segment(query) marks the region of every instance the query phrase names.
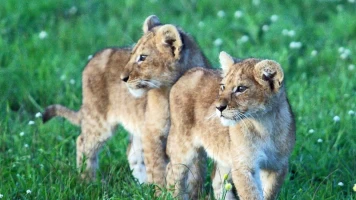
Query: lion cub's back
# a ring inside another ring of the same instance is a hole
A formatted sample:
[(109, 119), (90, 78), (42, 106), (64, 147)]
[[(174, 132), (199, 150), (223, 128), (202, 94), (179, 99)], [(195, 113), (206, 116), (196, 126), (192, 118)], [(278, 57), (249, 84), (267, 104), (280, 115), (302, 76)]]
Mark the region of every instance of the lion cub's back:
[(111, 96), (121, 91), (115, 91), (123, 89), (115, 89), (120, 85), (122, 85), (120, 77), (121, 73), (126, 65), (130, 57), (131, 48), (106, 48), (96, 53), (90, 60), (87, 64), (83, 72), (83, 78), (82, 82), (83, 92), (83, 106), (88, 107), (88, 106), (105, 115), (107, 114), (109, 108)]
[(176, 116), (186, 116), (187, 123), (192, 123), (192, 125), (199, 115), (204, 113), (196, 113), (199, 112), (204, 111), (212, 105), (218, 94), (219, 84), (221, 80), (220, 72), (216, 70), (209, 69), (198, 67), (189, 70), (177, 81), (172, 88), (170, 94), (170, 101), (171, 113), (172, 117)]

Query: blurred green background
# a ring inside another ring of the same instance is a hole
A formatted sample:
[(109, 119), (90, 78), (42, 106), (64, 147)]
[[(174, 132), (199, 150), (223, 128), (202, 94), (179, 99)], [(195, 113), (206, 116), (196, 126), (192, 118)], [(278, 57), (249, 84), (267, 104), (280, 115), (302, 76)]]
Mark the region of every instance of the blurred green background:
[[(286, 81), (289, 98), (296, 116), (297, 126), (297, 143), (290, 160), (290, 172), (279, 195), (279, 199), (356, 199), (356, 192), (352, 189), (356, 183), (356, 56), (356, 0), (315, 0), (311, 1), (275, 0), (208, 1), (188, 0), (171, 1), (149, 0), (145, 1), (133, 0), (116, 1), (112, 0), (61, 1), (49, 0), (26, 1), (4, 0), (0, 6), (0, 196), (4, 199), (154, 199), (152, 186), (138, 184), (130, 174), (125, 152), (127, 144), (125, 131), (120, 129), (101, 151), (99, 178), (95, 183), (83, 183), (78, 179), (75, 164), (75, 139), (81, 130), (62, 119), (54, 119), (44, 126), (36, 114), (50, 104), (59, 103), (78, 110), (81, 104), (81, 73), (90, 55), (103, 48), (111, 46), (131, 46), (142, 36), (142, 23), (147, 16), (155, 14), (165, 23), (176, 24), (194, 37), (212, 64), (218, 68), (218, 53), (223, 50), (236, 57), (243, 58), (253, 57), (273, 59), (280, 62), (285, 71)], [(206, 181), (206, 198), (210, 198), (210, 182)], [(164, 189), (160, 199), (172, 198)]]

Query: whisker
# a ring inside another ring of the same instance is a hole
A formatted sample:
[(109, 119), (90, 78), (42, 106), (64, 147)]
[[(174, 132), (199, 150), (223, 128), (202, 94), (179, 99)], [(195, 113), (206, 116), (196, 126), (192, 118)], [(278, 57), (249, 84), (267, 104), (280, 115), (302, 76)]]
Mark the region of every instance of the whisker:
[(216, 112), (213, 112), (210, 116), (206, 117), (206, 120), (209, 120), (215, 117), (219, 117), (218, 116)]
[(248, 127), (244, 120), (243, 119), (243, 115), (240, 115), (243, 113), (237, 112), (237, 115), (234, 116), (235, 121), (237, 119), (245, 126), (246, 130)]
[(153, 82), (159, 82), (157, 81), (151, 80), (147, 81), (149, 80), (143, 80), (140, 82), (146, 85), (151, 87), (152, 88), (159, 88), (159, 85), (156, 83)]

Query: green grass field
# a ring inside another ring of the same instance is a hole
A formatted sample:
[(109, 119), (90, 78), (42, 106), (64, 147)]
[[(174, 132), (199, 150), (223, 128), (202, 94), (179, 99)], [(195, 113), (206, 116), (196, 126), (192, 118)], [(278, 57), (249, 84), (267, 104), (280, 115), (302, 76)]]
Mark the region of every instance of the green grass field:
[[(50, 0), (25, 1), (7, 0), (1, 2), (0, 9), (0, 198), (5, 199), (154, 199), (154, 186), (138, 184), (131, 175), (125, 153), (127, 144), (127, 133), (122, 129), (105, 145), (100, 154), (100, 166), (98, 182), (84, 183), (78, 178), (75, 163), (75, 140), (81, 130), (62, 119), (54, 119), (44, 125), (35, 115), (50, 104), (59, 103), (78, 110), (81, 103), (81, 73), (90, 55), (103, 48), (110, 46), (129, 46), (138, 40), (142, 33), (142, 23), (148, 15), (155, 14), (165, 23), (177, 24), (194, 37), (212, 64), (218, 67), (218, 55), (221, 50), (240, 58), (254, 57), (274, 59), (280, 63), (285, 71), (288, 95), (296, 116), (297, 128), (297, 142), (290, 160), (290, 172), (277, 199), (327, 199), (331, 200), (356, 199), (356, 193), (353, 188), (356, 181), (356, 0), (316, 0), (312, 1), (268, 0), (213, 1), (182, 0), (178, 1), (140, 0), (105, 1), (93, 0), (80, 1), (64, 0), (60, 1)], [(160, 199), (171, 199), (170, 195), (165, 192)], [(206, 182), (207, 190), (210, 183)]]

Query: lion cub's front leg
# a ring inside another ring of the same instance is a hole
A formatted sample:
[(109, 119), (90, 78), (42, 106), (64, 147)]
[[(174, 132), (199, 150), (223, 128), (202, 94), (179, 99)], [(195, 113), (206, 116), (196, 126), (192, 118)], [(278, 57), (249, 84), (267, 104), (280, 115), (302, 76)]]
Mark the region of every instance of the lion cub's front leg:
[(147, 175), (147, 182), (156, 184), (160, 186), (164, 186), (165, 180), (165, 172), (167, 160), (165, 152), (166, 140), (169, 129), (170, 122), (169, 119), (169, 105), (167, 95), (168, 97), (168, 91), (163, 91), (158, 89), (156, 90), (151, 90), (148, 94), (148, 101), (147, 105), (146, 114), (145, 126), (143, 130), (142, 136), (144, 155), (144, 159), (146, 167)]
[(261, 186), (260, 181), (259, 172), (249, 168), (244, 166), (245, 167), (241, 167), (233, 168), (232, 173), (233, 181), (235, 185), (240, 199), (245, 200), (263, 200), (263, 195)]
[[(215, 199), (222, 199), (224, 195), (224, 189), (225, 184), (223, 184), (227, 181), (231, 181), (231, 171), (230, 167), (227, 167), (222, 165), (218, 163), (215, 163), (215, 164), (212, 175), (212, 185)], [(232, 190), (228, 191), (225, 191), (225, 200), (234, 200), (236, 199), (234, 194), (233, 194)], [(224, 179), (227, 174), (227, 180)]]
[(130, 139), (129, 144), (127, 151), (127, 155), (130, 167), (132, 171), (133, 176), (140, 182), (138, 183), (145, 183), (147, 180), (145, 163), (144, 162), (144, 158), (142, 142), (141, 137), (139, 137), (135, 135), (130, 135)]
[(266, 170), (261, 170), (261, 178), (263, 190), (264, 198), (266, 200), (272, 200), (276, 198), (279, 191), (283, 183), (283, 181), (288, 171), (288, 165), (281, 168), (281, 169), (276, 171)]

